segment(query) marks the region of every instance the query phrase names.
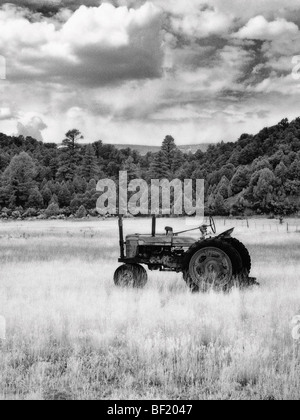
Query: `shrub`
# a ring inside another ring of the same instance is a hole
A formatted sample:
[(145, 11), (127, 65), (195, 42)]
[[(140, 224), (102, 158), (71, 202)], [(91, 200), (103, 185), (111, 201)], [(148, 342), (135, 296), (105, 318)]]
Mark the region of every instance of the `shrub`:
[(250, 208), (246, 208), (244, 212), (244, 216), (247, 217), (251, 217), (255, 216), (255, 212), (251, 209)]
[(43, 198), (41, 194), (37, 188), (36, 188), (31, 191), (31, 192), (28, 199), (27, 204), (29, 207), (30, 208), (34, 208), (34, 207), (38, 208), (42, 208), (44, 206), (44, 202)]
[(97, 209), (90, 209), (92, 210), (88, 210), (90, 211), (88, 212), (91, 217), (98, 217), (99, 215), (99, 211), (98, 213)]
[(46, 210), (45, 213), (48, 218), (57, 216), (59, 214), (60, 210), (58, 204), (54, 203), (51, 203)]
[(21, 215), (20, 211), (16, 210), (17, 211), (13, 211), (11, 217), (12, 215), (12, 218), (16, 219), (21, 218), (22, 215)]
[(38, 215), (37, 218), (39, 220), (43, 220), (47, 219), (47, 216), (46, 215), (42, 213), (43, 214)]
[(5, 207), (3, 208), (1, 213), (5, 215), (5, 217), (10, 216), (12, 212), (11, 211), (11, 210)]
[(76, 213), (76, 217), (79, 218), (85, 218), (87, 216), (87, 212), (84, 206), (83, 205), (81, 206), (80, 207)]
[(58, 204), (58, 198), (56, 194), (53, 194), (52, 198), (51, 199), (50, 204), (54, 204), (52, 203), (57, 204)]
[(37, 210), (34, 208), (29, 208), (24, 212), (23, 217), (36, 217), (37, 215)]
[(60, 210), (60, 215), (64, 216), (68, 216), (67, 217), (72, 214), (72, 212), (70, 208), (71, 207), (64, 207), (64, 208)]
[(72, 200), (70, 204), (71, 211), (74, 213), (78, 210), (81, 205), (81, 201), (78, 197), (77, 194)]

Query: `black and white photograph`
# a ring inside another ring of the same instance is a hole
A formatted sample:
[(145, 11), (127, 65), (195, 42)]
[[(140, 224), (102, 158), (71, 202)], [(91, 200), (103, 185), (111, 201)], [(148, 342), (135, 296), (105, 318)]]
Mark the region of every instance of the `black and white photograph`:
[(136, 418), (171, 415), (180, 417), (201, 414), (201, 400), (300, 400), (300, 0), (13, 0), (0, 2), (0, 400), (69, 401), (100, 400), (100, 415)]

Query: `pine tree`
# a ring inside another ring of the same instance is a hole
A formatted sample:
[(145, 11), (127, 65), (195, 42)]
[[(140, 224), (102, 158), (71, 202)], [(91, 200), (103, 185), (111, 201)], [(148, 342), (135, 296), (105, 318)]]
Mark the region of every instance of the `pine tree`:
[(173, 137), (169, 135), (167, 136), (166, 136), (162, 144), (161, 150), (165, 157), (166, 163), (169, 173), (174, 173), (175, 168), (174, 164), (177, 150), (178, 150)]
[(87, 187), (87, 183), (85, 179), (78, 176), (76, 176), (73, 182), (74, 188), (75, 189), (75, 193), (83, 193), (85, 192)]
[(73, 183), (70, 179), (66, 184), (67, 187), (71, 195), (72, 197), (75, 192), (75, 188)]
[(1, 172), (5, 170), (9, 164), (10, 162), (10, 157), (8, 153), (1, 153), (0, 156), (0, 170)]
[(207, 201), (207, 205), (210, 212), (214, 207), (215, 202), (215, 198), (213, 193), (209, 193), (211, 194), (209, 195)]
[(127, 171), (128, 179), (130, 180), (141, 177), (140, 176), (140, 170), (139, 166), (134, 163), (134, 160), (132, 156), (129, 156), (128, 158), (123, 165), (122, 168), (123, 171)]
[(58, 215), (60, 211), (58, 204), (54, 203), (51, 203), (46, 210), (45, 213), (47, 217), (53, 217)]
[(95, 179), (91, 179), (89, 182), (87, 187), (87, 191), (90, 191), (94, 193), (96, 191), (97, 185), (96, 181)]
[(84, 206), (83, 205), (81, 206), (80, 207), (76, 213), (76, 217), (79, 218), (85, 218), (87, 216), (87, 212)]
[(59, 168), (60, 163), (58, 158), (53, 158), (50, 160), (49, 167), (51, 175), (52, 178), (55, 179), (57, 175)]
[(272, 193), (274, 188), (273, 188), (275, 181), (275, 176), (271, 170), (267, 168), (260, 170), (259, 172), (259, 176), (258, 180), (257, 185), (254, 189), (254, 196), (255, 198), (266, 202), (266, 201), (270, 201), (268, 195)]
[(219, 184), (217, 189), (220, 195), (225, 199), (229, 198), (228, 197), (228, 191), (230, 183), (226, 176), (223, 176)]
[(79, 208), (82, 204), (82, 201), (76, 194), (71, 201), (70, 206), (72, 212), (75, 213)]
[(48, 182), (46, 178), (45, 177), (40, 185), (40, 190), (43, 190), (47, 184)]
[(83, 135), (81, 134), (79, 130), (75, 129), (68, 131), (65, 136), (66, 136), (62, 143), (63, 146), (70, 151), (74, 151), (79, 149), (78, 141), (83, 139)]
[(248, 168), (244, 166), (240, 166), (235, 174), (232, 179), (230, 185), (231, 190), (234, 195), (239, 193), (245, 188), (249, 185), (250, 177), (250, 172)]
[(185, 161), (184, 156), (184, 155), (177, 147), (174, 153), (174, 156), (171, 169), (172, 173), (176, 173), (181, 168)]
[(288, 171), (288, 175), (291, 180), (295, 180), (299, 179), (300, 169), (300, 158), (296, 158), (292, 164), (291, 165)]
[(169, 169), (167, 161), (165, 154), (161, 151), (158, 152), (158, 153), (154, 155), (154, 158), (150, 166), (149, 175), (150, 175), (150, 179), (168, 179), (169, 177)]
[(49, 205), (52, 204), (58, 204), (58, 198), (56, 194), (53, 194), (51, 199)]
[(27, 203), (30, 193), (35, 187), (36, 166), (33, 160), (26, 152), (23, 152), (13, 157), (8, 167), (4, 172), (2, 179), (2, 183), (3, 191), (6, 195), (6, 203), (12, 207), (19, 206), (25, 207)]
[(62, 143), (63, 147), (63, 151), (61, 155), (60, 162), (60, 166), (57, 173), (57, 178), (60, 180), (73, 180), (77, 171), (81, 157), (80, 154), (80, 147), (78, 144), (79, 140), (83, 139), (82, 134), (76, 128), (67, 132), (65, 138)]
[(31, 191), (28, 199), (27, 206), (27, 207), (32, 208), (40, 209), (43, 208), (44, 204), (43, 196), (42, 196), (37, 187), (32, 190)]
[(214, 203), (214, 208), (215, 214), (221, 216), (225, 214), (226, 214), (226, 208), (225, 204), (224, 199), (220, 193), (218, 193), (215, 198)]
[(41, 192), (43, 199), (44, 202), (47, 207), (48, 205), (49, 204), (52, 197), (52, 193), (49, 187), (46, 185)]
[(70, 204), (71, 198), (71, 194), (65, 182), (61, 186), (58, 196), (58, 202), (61, 208), (62, 207), (68, 207)]
[(84, 178), (89, 181), (89, 180), (94, 179), (98, 179), (99, 172), (99, 168), (97, 162), (96, 154), (93, 145), (89, 145), (85, 147), (85, 152), (83, 160), (81, 173)]
[(275, 176), (280, 179), (281, 182), (285, 180), (286, 177), (288, 172), (288, 168), (286, 166), (283, 162), (281, 162), (276, 166), (275, 171)]

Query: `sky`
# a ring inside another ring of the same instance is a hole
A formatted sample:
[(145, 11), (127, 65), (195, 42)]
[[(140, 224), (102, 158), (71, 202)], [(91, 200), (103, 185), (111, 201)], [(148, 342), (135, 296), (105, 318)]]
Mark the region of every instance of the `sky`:
[(300, 0), (169, 0), (136, 1), (128, 0), (91, 0), (84, 2), (77, 0), (16, 0), (9, 3), (1, 1), (0, 9), (0, 132), (34, 137), (40, 140), (60, 143), (69, 129), (78, 128), (87, 142), (102, 140), (107, 143), (160, 145), (166, 135), (172, 135), (178, 144), (195, 144), (237, 140), (242, 133), (254, 134), (264, 127), (275, 124), (285, 117), (292, 119), (300, 115)]

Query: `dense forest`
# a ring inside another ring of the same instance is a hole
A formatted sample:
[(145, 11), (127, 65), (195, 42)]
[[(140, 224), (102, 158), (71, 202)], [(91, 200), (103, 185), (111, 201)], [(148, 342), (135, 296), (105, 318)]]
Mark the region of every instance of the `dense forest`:
[(28, 217), (53, 218), (97, 216), (96, 205), (98, 194), (96, 190), (97, 180), (105, 178), (118, 179), (120, 170), (128, 170), (129, 178), (156, 179), (205, 179), (206, 212), (215, 215), (233, 215), (248, 216), (260, 214), (286, 215), (300, 213), (300, 117), (290, 123), (286, 118), (273, 127), (265, 128), (256, 135), (243, 134), (237, 142), (210, 145), (206, 152), (199, 150), (195, 153), (184, 153), (177, 148), (174, 139), (170, 136), (166, 137), (159, 152), (141, 156), (137, 151), (127, 148), (120, 150), (112, 145), (97, 141), (92, 144), (82, 144), (82, 134), (75, 129), (68, 132), (61, 145), (40, 142), (30, 137), (11, 137), (0, 133), (0, 218), (24, 218)]

